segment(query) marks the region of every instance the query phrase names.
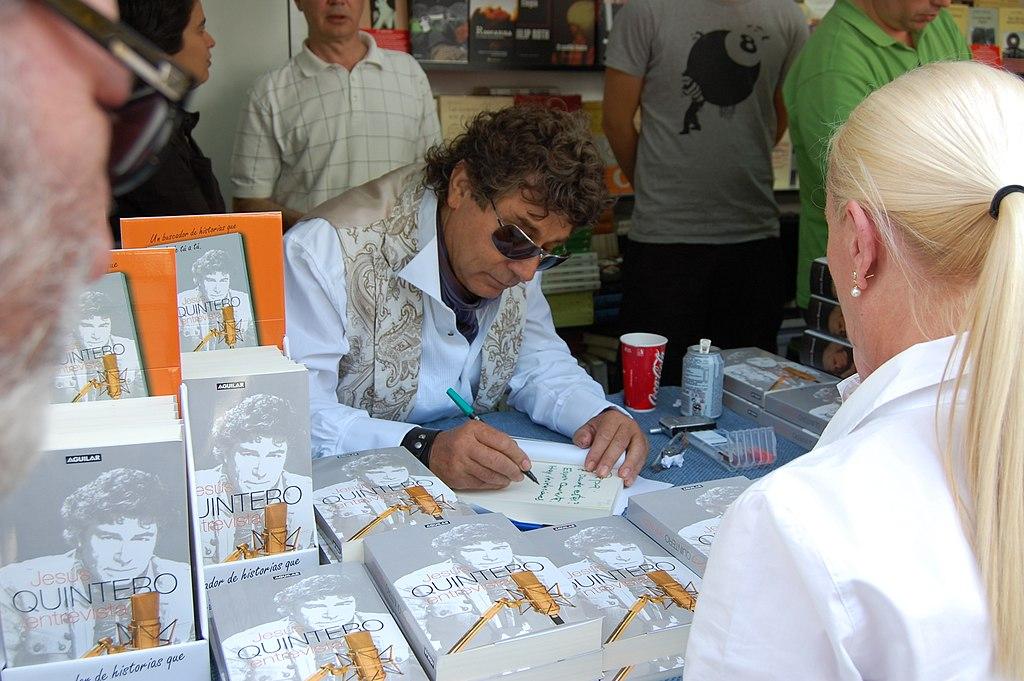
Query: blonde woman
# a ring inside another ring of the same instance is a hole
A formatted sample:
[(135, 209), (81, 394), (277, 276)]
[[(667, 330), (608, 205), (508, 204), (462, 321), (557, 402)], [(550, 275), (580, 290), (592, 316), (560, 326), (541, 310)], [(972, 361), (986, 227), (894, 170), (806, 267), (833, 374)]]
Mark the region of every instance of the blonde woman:
[(751, 486), (725, 514), (707, 569), (686, 658), (686, 681), (717, 679), (853, 680), (1024, 679), (1024, 343), (1024, 171), (1019, 164), (1024, 155), (1024, 81), (978, 63), (930, 64), (874, 92), (857, 108), (833, 139), (827, 179), (828, 256), (860, 372), (841, 384), (844, 401), (814, 451)]

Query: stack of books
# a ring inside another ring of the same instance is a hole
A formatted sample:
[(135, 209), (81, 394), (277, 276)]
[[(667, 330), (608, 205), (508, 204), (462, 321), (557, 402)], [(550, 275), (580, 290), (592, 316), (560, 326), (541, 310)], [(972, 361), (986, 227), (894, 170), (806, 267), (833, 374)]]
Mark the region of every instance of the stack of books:
[(569, 581), (569, 588), (584, 609), (603, 618), (603, 668), (612, 679), (627, 670), (629, 680), (657, 675), (662, 679), (681, 674), (684, 653), (701, 579), (678, 559), (624, 518), (614, 516), (533, 530), (530, 534), (531, 543), (558, 567)]
[(721, 518), (728, 507), (752, 482), (745, 477), (738, 476), (665, 489), (634, 496), (630, 500), (625, 514), (630, 521), (667, 550), (690, 570), (702, 577)]
[(597, 679), (602, 673), (602, 617), (585, 604), (564, 572), (550, 558), (532, 532), (520, 532), (506, 517), (494, 513), (411, 526), (367, 538), (364, 544), (366, 566), (426, 672), (435, 681), (474, 681), (499, 676), (508, 681), (531, 679)]
[(187, 428), (189, 448), (195, 467), (195, 496), (200, 526), (200, 540), (207, 590), (266, 571), (284, 574), (318, 564), (312, 489), (308, 375), (305, 367), (284, 357), (276, 346), (267, 346), (182, 355), (182, 408)]
[[(7, 666), (2, 675), (4, 681), (101, 678), (102, 670), (138, 668), (139, 678), (148, 678), (150, 659), (175, 659), (178, 679), (208, 679), (208, 659), (204, 617), (196, 617), (197, 587), (200, 583), (192, 535), (194, 516), (189, 514), (190, 479), (180, 422), (172, 396), (52, 406), (44, 446), (37, 462), (1, 502), (3, 540), (0, 545), (0, 611)], [(117, 653), (113, 666), (105, 656)]]
[(363, 561), (362, 543), (365, 537), (388, 532), (396, 528), (433, 522), (459, 516), (474, 515), (475, 511), (463, 502), (432, 472), (402, 446), (322, 457), (312, 461), (313, 499), (317, 528), (327, 547), (325, 551), (331, 559), (346, 561)]
[(826, 258), (818, 258), (812, 263), (811, 278), (811, 297), (808, 308), (807, 321), (808, 327), (804, 334), (803, 345), (801, 349), (801, 362), (826, 372), (840, 378), (846, 378), (855, 372), (852, 344), (848, 340), (843, 312), (837, 299), (835, 291), (835, 284), (829, 271)]
[(306, 575), (279, 579), (263, 578), (247, 583), (230, 584), (211, 594), (214, 658), (224, 681), (337, 679), (427, 681), (427, 676), (415, 658), (395, 619), (386, 607), (362, 565), (355, 562), (321, 567)]
[(813, 448), (828, 421), (839, 407), (839, 395), (835, 385), (839, 379), (825, 372), (786, 359), (757, 348), (741, 348), (722, 351), (724, 363), (723, 405), (763, 426), (771, 426), (780, 435), (807, 449)]

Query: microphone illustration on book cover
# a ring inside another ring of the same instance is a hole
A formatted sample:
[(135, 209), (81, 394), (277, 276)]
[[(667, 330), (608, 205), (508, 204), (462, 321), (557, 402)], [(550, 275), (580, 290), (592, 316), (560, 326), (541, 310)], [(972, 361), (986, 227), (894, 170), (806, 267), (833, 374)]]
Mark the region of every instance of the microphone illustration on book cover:
[[(696, 609), (697, 590), (691, 581), (684, 587), (667, 572), (663, 570), (655, 570), (647, 573), (647, 577), (651, 580), (650, 593), (641, 595), (629, 609), (625, 615), (605, 641), (605, 645), (614, 642), (620, 638), (634, 619), (650, 604), (657, 604), (662, 606), (666, 609), (674, 605), (692, 613)], [(622, 681), (628, 677), (633, 669), (632, 665), (620, 669), (614, 677), (614, 681)]]
[(131, 620), (128, 626), (118, 624), (118, 643), (108, 636), (101, 638), (94, 647), (81, 656), (86, 658), (119, 653), (134, 650), (141, 650), (172, 644), (177, 619), (163, 627), (161, 622), (159, 593), (155, 591), (132, 595), (130, 599), (131, 609)]
[(177, 252), (178, 309), (181, 350), (196, 352), (229, 348), (258, 346), (244, 246), (241, 234), (223, 234), (175, 244)]
[(450, 649), (449, 653), (457, 653), (464, 649), (482, 628), (504, 608), (517, 610), (520, 615), (530, 610), (548, 616), (556, 626), (564, 624), (564, 620), (560, 617), (561, 606), (576, 607), (562, 595), (557, 583), (549, 587), (544, 586), (530, 570), (510, 572), (509, 576), (518, 588), (518, 590), (508, 590), (509, 597), (498, 598)]
[(290, 532), (287, 524), (288, 506), (287, 502), (277, 502), (266, 507), (264, 513), (264, 529), (260, 532), (252, 530), (252, 546), (248, 543), (241, 543), (236, 548), (223, 562), (230, 562), (263, 556), (274, 555), (296, 550), (298, 537), (301, 531), (301, 526)]
[(336, 544), (361, 540), (368, 535), (402, 526), (415, 525), (454, 516), (476, 515), (472, 509), (460, 501), (446, 485), (401, 446), (321, 457), (313, 461), (314, 501), (318, 515), (318, 522)]
[(470, 646), (484, 645), (559, 626), (563, 620), (574, 621), (578, 618), (567, 613), (577, 610), (571, 587), (560, 570), (546, 556), (526, 555), (519, 531), (506, 520), (507, 527), (494, 523), (468, 522), (456, 525), (433, 537), (429, 545), (440, 560), (395, 579), (393, 585), (438, 652), (456, 653)]
[(336, 662), (323, 664), (317, 672), (307, 678), (306, 681), (322, 681), (330, 676), (341, 677), (346, 681), (385, 681), (389, 674), (402, 675), (401, 668), (395, 663), (391, 646), (382, 652), (377, 649), (369, 632), (362, 631), (343, 636), (348, 649), (347, 654), (335, 653), (337, 658)]
[(80, 295), (77, 306), (77, 320), (55, 377), (53, 402), (72, 402), (144, 397), (148, 395), (135, 320), (124, 272), (113, 272), (106, 275)]

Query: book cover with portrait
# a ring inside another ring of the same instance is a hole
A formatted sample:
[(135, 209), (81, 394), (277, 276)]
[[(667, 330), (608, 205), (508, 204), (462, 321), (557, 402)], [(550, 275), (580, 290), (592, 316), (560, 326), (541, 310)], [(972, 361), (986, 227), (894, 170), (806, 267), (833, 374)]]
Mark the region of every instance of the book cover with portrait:
[(518, 15), (518, 0), (469, 0), (470, 24), (470, 61), (474, 63), (486, 63), (509, 64), (514, 60), (515, 48), (515, 27)]
[(823, 386), (808, 386), (770, 393), (765, 398), (765, 410), (772, 414), (820, 435), (838, 410), (842, 403), (838, 389), (834, 384)]
[(817, 384), (833, 384), (837, 382), (836, 378), (810, 364), (793, 362), (756, 347), (723, 350), (724, 370), (723, 386), (725, 391), (730, 392), (763, 408), (765, 395), (772, 391)]
[(173, 328), (174, 286), (174, 254), (169, 248), (147, 251), (112, 250), (107, 274), (90, 284), (70, 305), (71, 326), (65, 349), (59, 359), (51, 401), (58, 403), (102, 401), (175, 394), (180, 383), (180, 362), (177, 338), (166, 333)]
[(839, 303), (817, 295), (811, 294), (807, 310), (807, 320), (808, 328), (820, 331), (842, 339), (847, 339), (846, 323)]
[(82, 446), (52, 447), (54, 437), (26, 477), (2, 501), (0, 559), (0, 614), (8, 666), (23, 666), (81, 658), (106, 637), (117, 643), (131, 640), (132, 596), (156, 591), (159, 602), (160, 638), (171, 644), (195, 639), (193, 581), (185, 459), (180, 422), (174, 421), (167, 427), (153, 428), (152, 436), (118, 444), (99, 444), (110, 439), (110, 433), (64, 431), (64, 443)]
[(224, 373), (223, 367), (212, 367), (205, 373), (192, 371), (186, 364), (184, 384), (187, 397), (185, 407), (195, 465), (195, 493), (204, 565), (224, 563), (243, 545), (254, 551), (261, 548), (268, 506), (284, 502), (287, 506), (287, 531), (289, 550), (315, 548), (315, 525), (313, 509), (310, 451), (308, 377), (305, 367), (281, 358), (282, 364), (276, 368), (245, 374)]
[(215, 636), (215, 655), (225, 681), (304, 681), (326, 670), (323, 678), (356, 679), (402, 679), (406, 681), (427, 681), (426, 676), (362, 565), (351, 563), (322, 566), (309, 576), (259, 580), (225, 585), (210, 593), (211, 614)]
[(552, 50), (551, 63), (556, 65), (575, 66), (593, 66), (596, 61), (596, 30), (597, 8), (595, 0), (552, 0)]
[(853, 348), (848, 340), (817, 330), (804, 330), (800, 352), (801, 362), (840, 379), (847, 378), (857, 371), (854, 362)]
[(601, 619), (583, 607), (570, 581), (540, 547), (502, 515), (491, 513), (399, 528), (388, 534), (371, 535), (364, 543), (365, 563), (390, 609), (395, 613), (421, 663), (435, 681), (450, 679), (482, 679), (502, 673), (512, 673), (546, 665), (601, 649)]
[[(675, 557), (621, 516), (612, 516), (533, 530), (530, 536), (542, 553), (553, 561), (570, 581), (582, 607), (603, 618), (605, 671), (612, 672), (628, 666), (634, 667), (629, 677), (660, 673), (667, 678), (682, 667), (686, 643), (698, 596), (700, 578)], [(627, 625), (619, 631), (620, 624), (628, 620)]]
[(324, 536), (345, 561), (362, 559), (361, 539), (368, 535), (391, 531), (396, 528), (475, 513), (471, 507), (459, 501), (457, 495), (404, 447), (392, 447), (316, 458), (312, 463), (313, 500), (317, 523)]
[(177, 294), (180, 346), (182, 353), (270, 345), (283, 347), (284, 325), (284, 275), (281, 213), (263, 213), (127, 218), (121, 220), (122, 242), (128, 248), (172, 247), (176, 250), (177, 272)]
[(468, 63), (469, 25), (468, 0), (435, 0), (431, 1), (415, 0), (410, 7), (410, 29), (412, 54), (418, 61), (440, 63)]
[(703, 576), (721, 518), (730, 504), (753, 482), (742, 475), (640, 494), (630, 498), (626, 512), (627, 519), (639, 528), (696, 574)]

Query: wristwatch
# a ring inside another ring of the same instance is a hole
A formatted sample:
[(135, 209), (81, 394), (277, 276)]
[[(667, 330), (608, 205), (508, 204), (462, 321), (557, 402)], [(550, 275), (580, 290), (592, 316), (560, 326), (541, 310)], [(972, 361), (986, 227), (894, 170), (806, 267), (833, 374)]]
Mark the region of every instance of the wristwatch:
[(409, 451), (425, 466), (429, 468), (429, 460), (430, 450), (436, 437), (442, 432), (441, 430), (427, 429), (416, 426), (408, 431), (401, 442), (401, 446), (405, 447)]

